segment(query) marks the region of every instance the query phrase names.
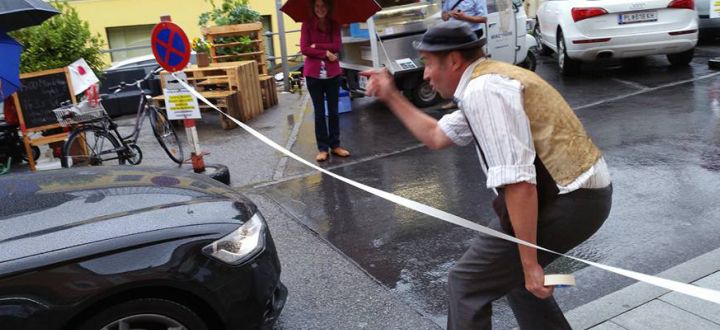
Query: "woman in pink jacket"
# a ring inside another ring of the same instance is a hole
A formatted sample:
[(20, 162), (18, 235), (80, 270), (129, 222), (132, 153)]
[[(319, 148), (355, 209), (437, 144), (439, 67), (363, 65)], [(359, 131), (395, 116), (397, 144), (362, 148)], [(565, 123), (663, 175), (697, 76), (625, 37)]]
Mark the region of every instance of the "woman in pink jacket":
[[(321, 162), (327, 160), (330, 152), (334, 155), (347, 158), (351, 153), (340, 146), (339, 135), (338, 101), (339, 93), (339, 77), (342, 73), (338, 58), (342, 43), (340, 25), (333, 21), (329, 16), (332, 11), (332, 0), (310, 0), (313, 6), (313, 15), (311, 19), (303, 22), (301, 30), (301, 53), (305, 55), (304, 68), (304, 74), (314, 107), (315, 123), (315, 134), (319, 152), (316, 156), (316, 161)], [(327, 122), (325, 116), (325, 98), (327, 98), (328, 115)]]

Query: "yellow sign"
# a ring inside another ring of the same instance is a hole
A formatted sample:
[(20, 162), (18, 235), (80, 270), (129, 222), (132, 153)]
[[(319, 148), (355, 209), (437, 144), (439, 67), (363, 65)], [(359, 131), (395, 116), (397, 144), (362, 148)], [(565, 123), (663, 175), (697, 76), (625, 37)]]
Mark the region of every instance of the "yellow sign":
[(164, 91), (164, 95), (168, 119), (172, 120), (189, 119), (197, 119), (201, 118), (199, 107), (196, 97), (186, 90), (166, 89)]

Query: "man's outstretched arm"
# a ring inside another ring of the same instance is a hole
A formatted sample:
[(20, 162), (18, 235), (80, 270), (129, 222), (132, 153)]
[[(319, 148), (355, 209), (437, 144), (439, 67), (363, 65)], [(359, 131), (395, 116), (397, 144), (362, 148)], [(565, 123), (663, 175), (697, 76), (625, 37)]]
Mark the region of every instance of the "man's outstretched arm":
[(370, 78), (366, 90), (367, 96), (374, 96), (383, 101), (417, 139), (431, 149), (441, 149), (454, 144), (440, 128), (437, 120), (421, 111), (408, 101), (396, 87), (392, 77), (386, 69), (378, 69), (364, 72), (360, 74)]

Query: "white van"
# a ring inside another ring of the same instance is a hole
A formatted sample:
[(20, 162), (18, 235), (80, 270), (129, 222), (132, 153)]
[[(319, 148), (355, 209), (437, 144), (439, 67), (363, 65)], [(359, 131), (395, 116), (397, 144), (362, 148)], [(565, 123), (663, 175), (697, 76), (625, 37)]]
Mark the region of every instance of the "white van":
[[(396, 84), (417, 107), (426, 107), (441, 101), (439, 96), (423, 78), (424, 67), (417, 52), (412, 46), (413, 41), (420, 40), (428, 27), (441, 22), (441, 0), (378, 0), (383, 9), (364, 23), (355, 23), (343, 29), (343, 48), (340, 61), (345, 77), (344, 88), (348, 89), (353, 97), (364, 96), (366, 78), (359, 76), (359, 72), (376, 68), (386, 67), (394, 76)], [(532, 70), (535, 68), (535, 57), (530, 50), (536, 43), (535, 39), (527, 33), (526, 23), (527, 17), (521, 0), (487, 0), (487, 22), (484, 29), (487, 40), (486, 53), (493, 59), (520, 65)]]

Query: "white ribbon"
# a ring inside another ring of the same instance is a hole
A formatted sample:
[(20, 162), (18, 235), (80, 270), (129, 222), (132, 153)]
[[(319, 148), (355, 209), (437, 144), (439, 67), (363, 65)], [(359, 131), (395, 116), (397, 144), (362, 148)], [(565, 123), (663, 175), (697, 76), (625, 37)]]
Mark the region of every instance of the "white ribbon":
[(240, 121), (228, 115), (207, 100), (191, 86), (178, 79), (181, 85), (209, 106), (224, 115), (246, 131), (271, 147), (307, 166), (348, 184), (372, 194), (397, 204), (444, 221), (448, 222), (492, 236), (540, 250), (568, 258), (630, 278), (666, 289), (678, 292), (708, 301), (720, 304), (720, 291), (710, 289), (623, 269), (594, 262), (556, 252), (516, 238), (506, 234), (475, 223), (460, 217), (421, 203), (398, 196), (363, 184), (336, 174), (320, 167), (304, 159), (279, 145)]

